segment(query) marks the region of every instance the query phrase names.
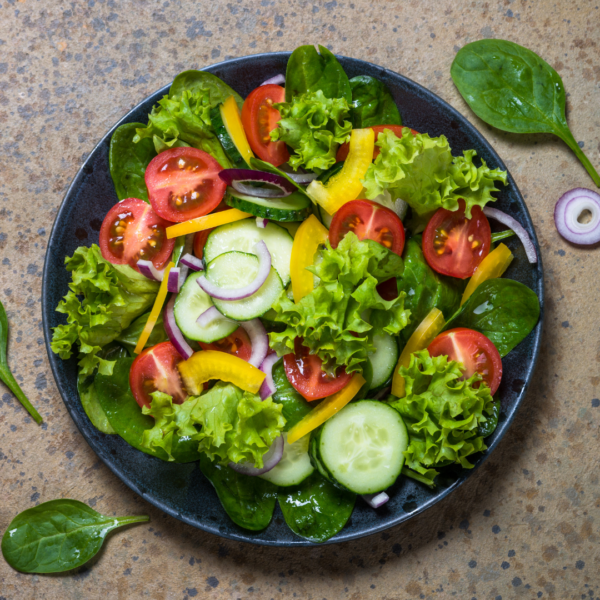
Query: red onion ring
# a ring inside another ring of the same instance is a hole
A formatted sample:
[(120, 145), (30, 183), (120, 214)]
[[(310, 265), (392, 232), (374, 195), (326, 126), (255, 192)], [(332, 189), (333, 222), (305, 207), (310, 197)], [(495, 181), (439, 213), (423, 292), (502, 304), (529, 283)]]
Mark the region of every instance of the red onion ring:
[(255, 476), (261, 475), (269, 471), (277, 465), (283, 456), (284, 442), (283, 436), (279, 435), (273, 442), (270, 448), (263, 456), (263, 468), (257, 468), (251, 462), (238, 463), (229, 462), (229, 467), (235, 471), (244, 475)]
[(273, 380), (272, 369), (274, 365), (279, 359), (278, 354), (274, 353), (266, 356), (259, 368), (266, 376), (259, 391), (259, 394), (262, 400), (263, 400), (272, 395), (276, 392), (276, 387)]
[[(225, 169), (219, 172), (219, 177), (229, 186), (231, 186), (240, 193), (255, 197), (270, 198), (279, 198), (287, 196), (296, 191), (296, 187), (284, 177), (280, 175), (249, 169)], [(262, 183), (268, 184), (274, 186), (278, 189), (256, 187), (251, 185), (245, 185), (245, 182)]]
[(145, 260), (138, 260), (137, 265), (139, 272), (143, 275), (149, 279), (156, 281), (162, 281), (164, 276), (164, 270), (159, 270), (155, 267), (151, 261)]
[(261, 240), (254, 247), (254, 252), (257, 256), (259, 261), (259, 266), (257, 274), (254, 280), (247, 285), (241, 288), (233, 289), (223, 288), (207, 280), (203, 274), (196, 280), (198, 284), (209, 296), (225, 301), (239, 300), (250, 296), (258, 291), (264, 283), (270, 273), (271, 265), (271, 256), (265, 242)]
[(486, 207), (482, 210), (488, 218), (492, 218), (512, 229), (519, 238), (524, 247), (528, 259), (531, 264), (537, 263), (537, 254), (533, 243), (527, 232), (519, 222), (509, 215), (496, 209), (490, 207)]
[(252, 351), (251, 355), (247, 362), (255, 367), (259, 368), (263, 362), (267, 354), (269, 348), (268, 337), (265, 329), (261, 321), (257, 318), (239, 323), (244, 328), (250, 339)]
[(286, 174), (298, 184), (308, 184), (319, 176), (315, 173), (296, 173), (290, 172)]
[(221, 314), (215, 306), (211, 306), (200, 315), (197, 320), (198, 325), (202, 327), (206, 327), (213, 323), (214, 321), (223, 319), (224, 320), (232, 322), (236, 322)]
[(188, 270), (188, 266), (183, 266), (181, 267), (173, 267), (170, 271), (168, 276), (167, 287), (168, 291), (174, 293), (178, 293), (181, 289), (184, 283), (187, 276)]
[(279, 74), (275, 76), (268, 79), (262, 83), (259, 87), (265, 85), (273, 84), (278, 85), (284, 85), (285, 83), (285, 77), (283, 74)]
[(372, 508), (376, 509), (380, 507), (384, 504), (389, 501), (390, 498), (386, 492), (382, 492), (375, 494), (366, 494), (361, 496)]
[[(556, 227), (560, 235), (569, 242), (580, 245), (592, 245), (600, 242), (600, 194), (585, 188), (575, 188), (564, 194), (558, 201), (555, 207), (554, 216)], [(581, 223), (578, 219), (586, 209), (593, 215), (588, 223)]]
[(164, 324), (165, 330), (172, 344), (183, 358), (187, 360), (191, 357), (194, 352), (185, 339), (182, 333), (176, 323), (174, 315), (174, 306), (177, 295), (173, 295), (167, 304), (164, 313)]
[(181, 257), (180, 262), (186, 266), (190, 269), (194, 271), (200, 271), (204, 269), (202, 260), (188, 253), (186, 253)]

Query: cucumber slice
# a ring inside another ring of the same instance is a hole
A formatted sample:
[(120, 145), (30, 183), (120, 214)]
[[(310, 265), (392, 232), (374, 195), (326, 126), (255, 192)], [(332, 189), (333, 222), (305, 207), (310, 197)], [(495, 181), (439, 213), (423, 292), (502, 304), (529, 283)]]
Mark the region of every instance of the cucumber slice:
[(228, 187), (225, 200), (226, 204), (232, 207), (251, 214), (255, 216), (278, 221), (302, 221), (311, 215), (312, 209), (310, 200), (304, 195), (299, 192), (295, 192), (284, 198), (273, 198), (269, 199), (250, 196), (240, 193), (231, 187)]
[(381, 333), (373, 336), (373, 343), (375, 347), (375, 352), (369, 356), (373, 371), (373, 375), (370, 387), (371, 391), (379, 390), (386, 385), (391, 378), (399, 357), (399, 352), (397, 340), (389, 334)]
[(257, 227), (255, 219), (246, 219), (215, 228), (208, 237), (204, 250), (205, 263), (209, 263), (218, 256), (227, 252), (234, 251), (252, 253), (256, 243), (262, 240), (266, 243), (272, 259), (272, 264), (282, 281), (285, 288), (290, 281), (290, 261), (293, 242), (293, 238), (285, 228), (270, 222), (263, 228)]
[(294, 238), (299, 228), (302, 223), (300, 222), (281, 222), (281, 226), (285, 228), (293, 238)]
[[(259, 260), (254, 254), (232, 251), (220, 255), (209, 263), (206, 270), (206, 279), (224, 289), (238, 289), (251, 283), (255, 278), (258, 272)], [(280, 278), (275, 269), (271, 267), (270, 273), (262, 286), (257, 292), (246, 298), (239, 300), (220, 300), (213, 297), (212, 302), (222, 314), (232, 319), (244, 321), (259, 317), (268, 311), (284, 289)]]
[(313, 462), (321, 473), (339, 487), (358, 494), (369, 494), (383, 491), (392, 485), (400, 474), (404, 463), (404, 454), (409, 442), (405, 425), (398, 412), (386, 404), (372, 400), (364, 400), (349, 404), (327, 422), (313, 435), (309, 451)]
[(219, 103), (219, 105), (210, 110), (210, 119), (216, 134), (225, 152), (236, 168), (250, 168), (249, 166), (243, 158), (228, 130), (222, 109), (223, 105)]
[(205, 328), (198, 325), (197, 319), (202, 313), (213, 305), (212, 299), (200, 287), (196, 281), (204, 272), (190, 274), (176, 298), (174, 309), (174, 314), (177, 326), (188, 339), (209, 343), (219, 340), (233, 333), (237, 328), (237, 324), (226, 320), (215, 321)]
[(284, 450), (282, 458), (278, 464), (271, 470), (258, 477), (260, 477), (276, 485), (283, 487), (298, 485), (314, 472), (313, 464), (312, 466), (308, 452), (309, 446), (309, 436), (305, 436), (292, 444), (287, 444), (287, 432), (282, 434), (284, 437)]
[(325, 227), (329, 229), (331, 227), (331, 223), (333, 218), (333, 216), (323, 209), (319, 204), (318, 209), (318, 215), (319, 219), (323, 224)]

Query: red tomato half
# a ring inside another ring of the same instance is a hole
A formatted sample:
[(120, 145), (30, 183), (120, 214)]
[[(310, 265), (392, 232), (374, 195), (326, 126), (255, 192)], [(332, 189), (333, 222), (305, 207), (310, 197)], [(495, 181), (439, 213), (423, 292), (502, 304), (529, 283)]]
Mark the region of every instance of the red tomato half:
[[(381, 125), (371, 127), (375, 133), (375, 141), (377, 141), (378, 136), (386, 129), (391, 130), (398, 138), (402, 137), (404, 127), (397, 125)], [(345, 161), (349, 152), (349, 143), (347, 142), (339, 146), (336, 157), (336, 162)], [(374, 160), (380, 152), (379, 146), (375, 146), (373, 156)], [(411, 129), (412, 135), (418, 135), (417, 131)]]
[(436, 211), (430, 220), (423, 234), (422, 244), (424, 255), (430, 267), (439, 273), (462, 279), (471, 277), (481, 262), (489, 254), (491, 243), (491, 232), (489, 222), (479, 206), (472, 207), (472, 219), (467, 219), (465, 215), (465, 202), (461, 199), (459, 203), (459, 210), (451, 211), (441, 208)]
[(137, 269), (137, 261), (141, 259), (146, 260), (151, 260), (156, 268), (161, 269), (166, 263), (171, 255), (176, 239), (167, 240), (165, 228), (172, 224), (156, 214), (148, 203), (136, 198), (128, 198), (114, 205), (105, 217), (100, 230), (99, 243), (103, 258), (114, 264), (128, 264)]
[(238, 329), (228, 336), (210, 344), (199, 342), (200, 345), (203, 350), (212, 350), (221, 351), (238, 357), (246, 361), (250, 359), (252, 352), (252, 348), (250, 340), (245, 330), (241, 326)]
[(182, 404), (187, 397), (177, 366), (183, 359), (179, 353), (168, 340), (143, 351), (134, 361), (131, 367), (129, 378), (131, 390), (136, 401), (140, 407), (150, 406), (151, 402), (150, 394), (158, 390), (173, 397), (173, 403)]
[(492, 341), (481, 333), (467, 328), (456, 328), (439, 334), (429, 345), (428, 350), (431, 356), (448, 356), (449, 360), (454, 360), (463, 364), (465, 368), (463, 378), (468, 379), (476, 372), (480, 374), (490, 389), (492, 396), (498, 390), (502, 376), (502, 363), (500, 355)]
[(223, 169), (214, 158), (202, 150), (188, 147), (171, 148), (160, 153), (149, 163), (145, 173), (145, 179), (150, 201), (155, 212), (164, 219), (174, 222), (181, 222), (208, 214), (217, 206), (224, 196), (226, 185), (217, 174)]
[(405, 234), (402, 222), (393, 211), (375, 202), (368, 200), (353, 200), (345, 204), (334, 214), (329, 231), (329, 239), (332, 247), (336, 248), (345, 235), (351, 230), (360, 240), (369, 239), (377, 242), (400, 256), (404, 248)]
[(320, 358), (310, 354), (308, 348), (302, 345), (300, 338), (295, 339), (295, 354), (291, 353), (283, 357), (286, 376), (293, 387), (306, 399), (310, 401), (324, 398), (339, 391), (347, 385), (352, 377), (351, 373), (347, 374), (344, 369), (339, 369), (336, 377), (329, 377), (322, 369), (322, 362)]
[(280, 141), (276, 142), (271, 141), (270, 132), (275, 129), (280, 118), (279, 110), (273, 108), (273, 104), (284, 102), (285, 98), (285, 88), (274, 84), (268, 84), (259, 87), (252, 91), (244, 102), (241, 114), (243, 126), (252, 151), (261, 159), (272, 164), (276, 167), (288, 161), (289, 155), (285, 142)]

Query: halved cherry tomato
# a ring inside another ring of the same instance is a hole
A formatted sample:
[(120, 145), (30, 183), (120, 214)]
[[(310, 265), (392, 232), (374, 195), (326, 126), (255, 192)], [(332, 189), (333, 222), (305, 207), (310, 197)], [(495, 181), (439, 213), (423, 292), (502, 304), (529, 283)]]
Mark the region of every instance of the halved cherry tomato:
[(257, 88), (250, 93), (244, 102), (241, 114), (243, 126), (252, 151), (261, 159), (272, 164), (276, 167), (288, 161), (289, 155), (285, 142), (280, 141), (276, 142), (271, 141), (270, 132), (275, 129), (280, 118), (280, 112), (272, 106), (276, 103), (285, 102), (285, 88), (274, 84), (267, 84)]
[[(375, 133), (375, 141), (377, 141), (378, 136), (386, 129), (391, 130), (398, 138), (402, 137), (404, 127), (397, 125), (381, 125), (371, 127)], [(349, 150), (349, 143), (347, 142), (341, 144), (337, 152), (336, 158), (336, 162), (340, 162), (346, 160)], [(376, 145), (375, 146), (373, 156), (374, 160), (380, 152), (380, 148)], [(417, 131), (411, 129), (412, 135), (418, 135)]]
[(156, 214), (148, 203), (136, 198), (128, 198), (114, 205), (105, 217), (100, 229), (99, 242), (103, 258), (114, 264), (128, 264), (137, 270), (137, 260), (151, 260), (156, 269), (160, 269), (167, 263), (176, 241), (167, 239), (165, 229), (172, 224)]
[(491, 232), (489, 222), (479, 206), (473, 206), (472, 211), (472, 219), (467, 219), (465, 215), (465, 202), (461, 198), (458, 210), (452, 211), (441, 208), (437, 210), (430, 220), (423, 234), (422, 245), (425, 258), (430, 267), (439, 273), (462, 279), (472, 276), (478, 266), (489, 253), (491, 244)]
[[(200, 231), (194, 234), (193, 249), (194, 254), (197, 258), (202, 259), (203, 257), (203, 250), (206, 242), (209, 235), (215, 228), (211, 228), (204, 230)], [(222, 202), (211, 212), (216, 213), (231, 208), (223, 202)]]
[(150, 348), (141, 353), (134, 361), (131, 367), (129, 378), (131, 390), (136, 401), (140, 407), (152, 405), (150, 394), (156, 391), (160, 391), (173, 397), (173, 403), (182, 404), (188, 395), (184, 388), (177, 366), (183, 359), (179, 353), (169, 341), (165, 341)]
[(467, 328), (456, 328), (444, 332), (436, 337), (429, 346), (428, 350), (431, 356), (448, 356), (449, 360), (454, 360), (463, 364), (465, 368), (463, 378), (468, 379), (476, 372), (482, 376), (483, 380), (488, 386), (492, 395), (498, 390), (502, 376), (502, 363), (500, 354), (491, 340), (481, 333)]
[(338, 392), (347, 385), (352, 378), (352, 374), (347, 374), (343, 368), (339, 369), (335, 378), (329, 377), (322, 369), (322, 361), (318, 356), (310, 354), (308, 348), (304, 347), (300, 338), (295, 339), (295, 353), (284, 355), (284, 366), (287, 378), (293, 387), (306, 399), (310, 401), (324, 398)]
[(373, 201), (360, 199), (347, 202), (334, 214), (329, 230), (329, 239), (332, 247), (336, 248), (344, 236), (351, 230), (360, 240), (369, 239), (377, 242), (400, 256), (404, 248), (405, 234), (402, 222), (393, 211)]
[(145, 172), (145, 179), (150, 201), (155, 212), (166, 220), (179, 223), (208, 214), (217, 206), (224, 196), (226, 185), (217, 174), (223, 169), (214, 158), (204, 151), (189, 147), (178, 147), (161, 152), (150, 162)]
[(209, 343), (198, 342), (203, 350), (212, 350), (221, 351), (238, 357), (247, 361), (250, 359), (252, 352), (252, 348), (250, 340), (245, 330), (241, 327), (228, 336), (215, 342), (208, 344)]
[(379, 294), (384, 300), (388, 301), (395, 300), (398, 296), (398, 288), (397, 279), (394, 277), (389, 279), (378, 284), (376, 288)]

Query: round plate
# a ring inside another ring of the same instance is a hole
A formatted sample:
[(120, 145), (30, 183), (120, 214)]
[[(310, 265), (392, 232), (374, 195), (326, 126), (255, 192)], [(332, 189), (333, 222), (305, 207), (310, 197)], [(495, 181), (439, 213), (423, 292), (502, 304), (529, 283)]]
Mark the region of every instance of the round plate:
[[(111, 136), (119, 125), (129, 122), (145, 122), (152, 106), (168, 92), (168, 85), (139, 104), (109, 131), (90, 154), (74, 179), (59, 210), (50, 236), (43, 275), (42, 307), (45, 339), (50, 362), (57, 386), (68, 410), (85, 439), (105, 464), (136, 493), (168, 514), (202, 530), (235, 540), (275, 546), (310, 546), (315, 544), (298, 537), (288, 528), (278, 507), (268, 528), (260, 532), (251, 532), (237, 527), (225, 513), (212, 487), (195, 464), (175, 464), (164, 462), (134, 449), (118, 436), (102, 434), (92, 425), (81, 406), (76, 387), (77, 358), (64, 361), (50, 350), (52, 328), (64, 321), (64, 316), (54, 310), (67, 291), (70, 277), (64, 267), (64, 261), (79, 245), (97, 243), (101, 223), (108, 210), (118, 201), (108, 168), (108, 153)], [(343, 57), (337, 57), (350, 78), (363, 73), (378, 78), (389, 87), (398, 106), (405, 125), (433, 136), (446, 135), (454, 154), (472, 148), (493, 168), (507, 169), (488, 142), (463, 116), (436, 95), (401, 75), (364, 61)], [(503, 403), (500, 423), (492, 436), (487, 439), (488, 451), (478, 456), (474, 466), (479, 466), (497, 445), (509, 426), (527, 390), (539, 353), (543, 316), (543, 276), (541, 262), (530, 266), (517, 237), (507, 241), (516, 257), (505, 276), (526, 284), (538, 294), (542, 309), (540, 320), (532, 333), (503, 359), (504, 375), (499, 391)], [(445, 468), (434, 491), (406, 478), (401, 478), (389, 491), (390, 501), (378, 510), (373, 510), (359, 498), (349, 522), (341, 532), (327, 542), (334, 543), (372, 534), (406, 521), (436, 503), (464, 482), (475, 471), (456, 468)], [(267, 78), (285, 72), (290, 53), (281, 52), (244, 57), (223, 62), (205, 69), (221, 78), (244, 97)], [(540, 256), (536, 235), (524, 201), (510, 173), (508, 186), (502, 189), (494, 206), (514, 216), (528, 231)]]

